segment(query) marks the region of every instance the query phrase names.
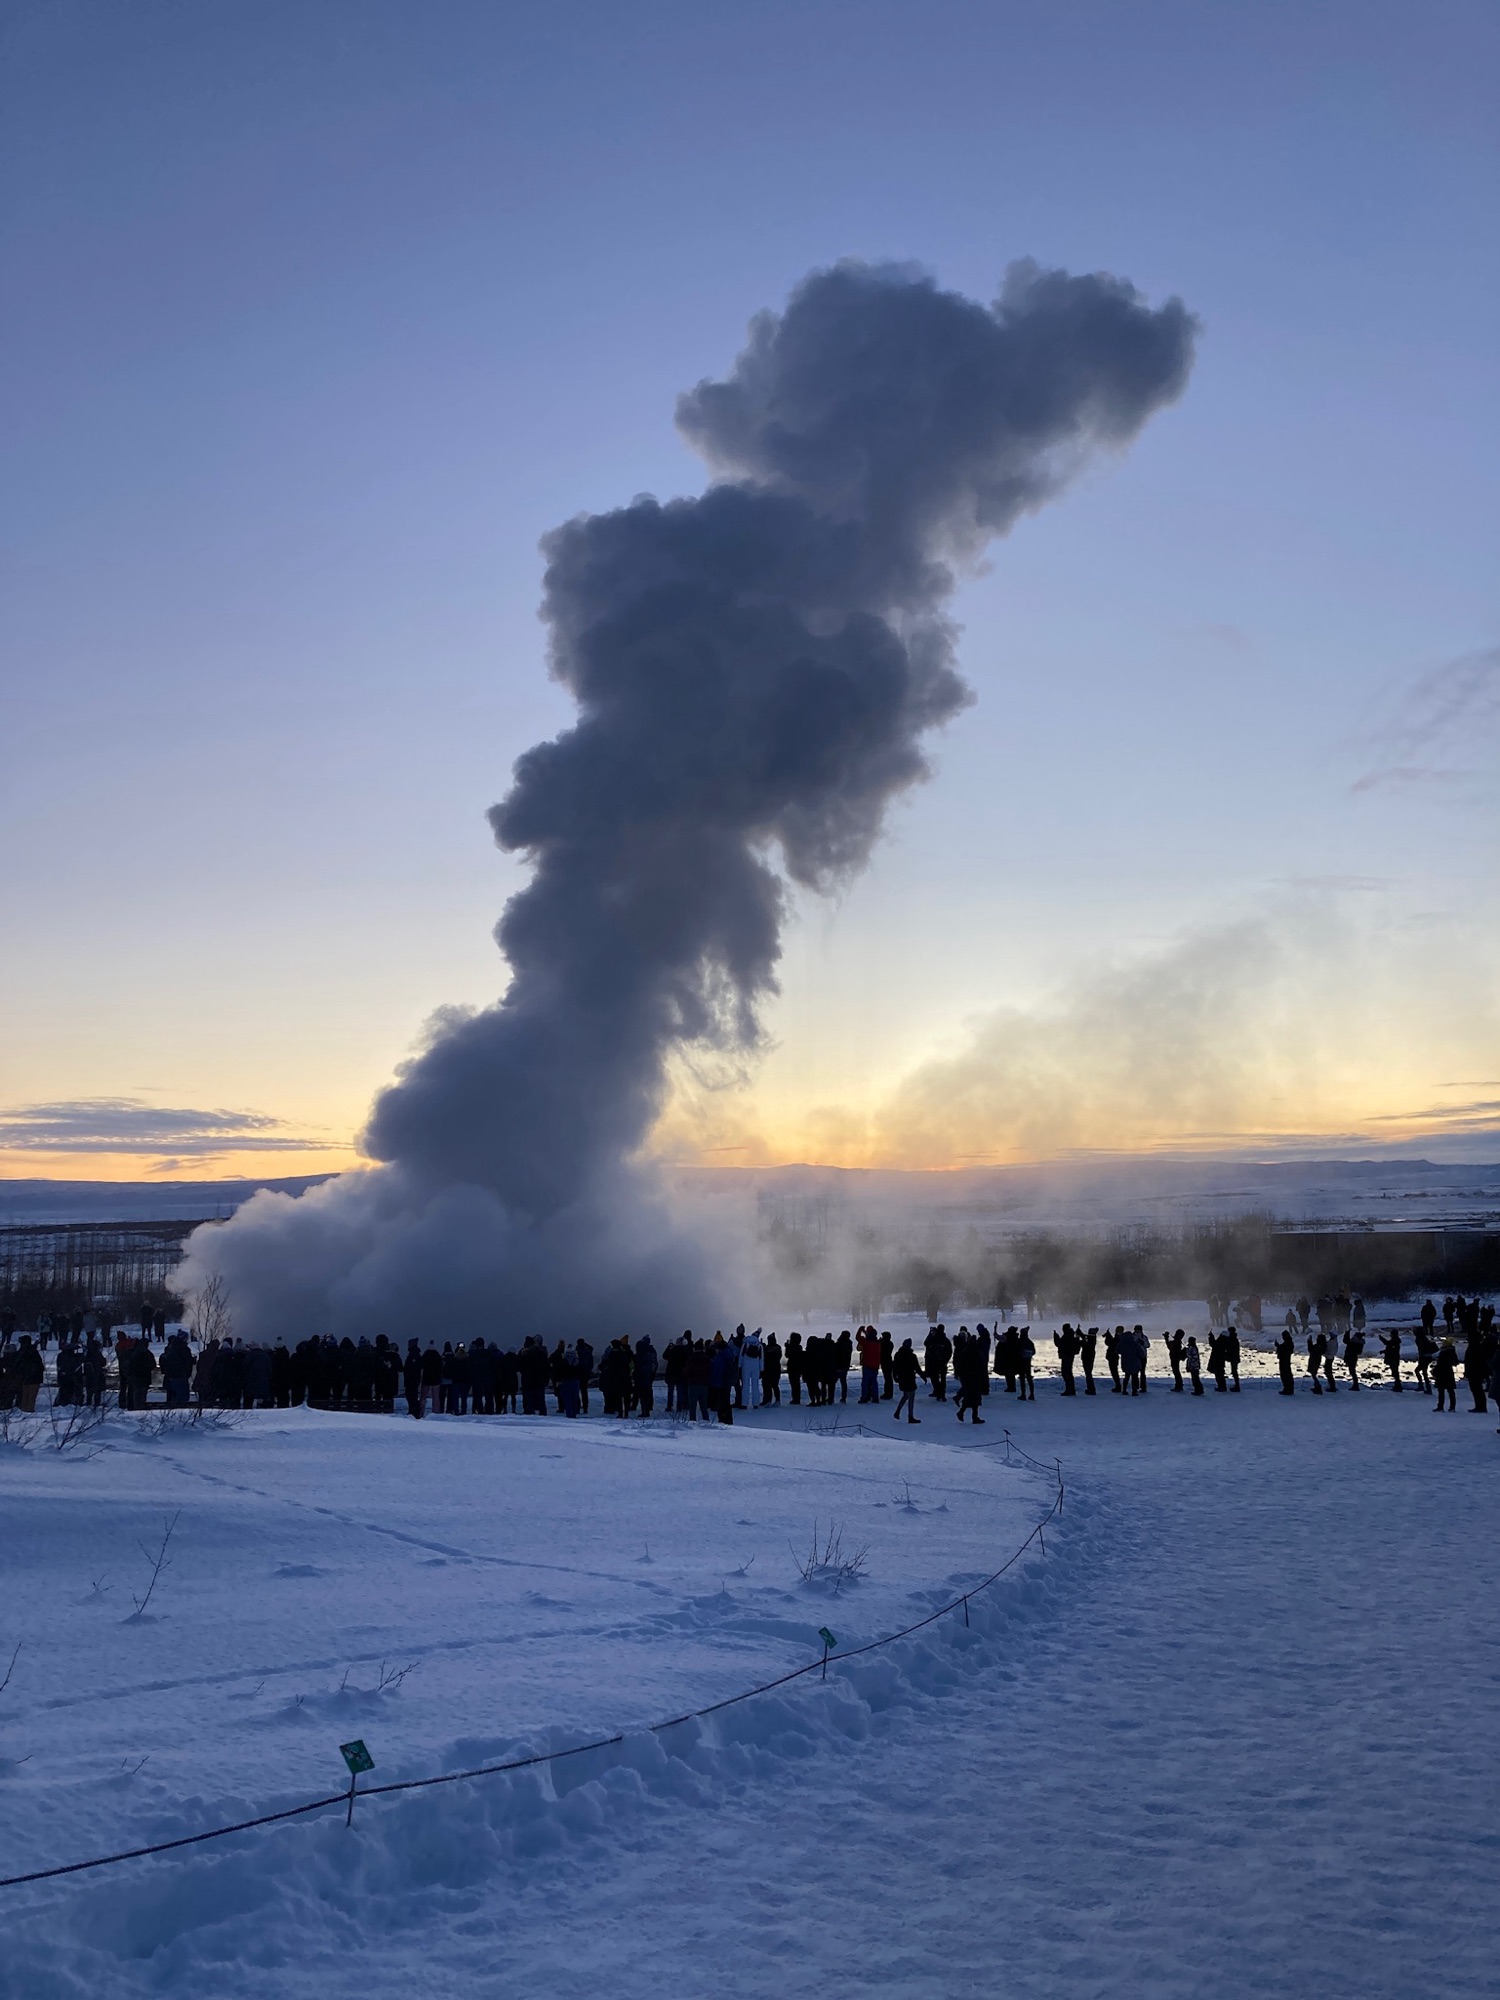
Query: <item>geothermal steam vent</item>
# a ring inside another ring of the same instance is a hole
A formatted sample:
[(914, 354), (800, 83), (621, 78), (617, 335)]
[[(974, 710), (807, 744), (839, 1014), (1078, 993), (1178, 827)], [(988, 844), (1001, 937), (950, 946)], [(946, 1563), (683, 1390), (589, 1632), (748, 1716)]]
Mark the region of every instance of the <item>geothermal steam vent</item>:
[(509, 794), (489, 815), (499, 845), (526, 854), (535, 871), (496, 929), (513, 977), (502, 1001), (476, 1015), (446, 1018), (373, 1107), (363, 1145), (378, 1165), (295, 1198), (261, 1192), (230, 1221), (195, 1233), (183, 1285), (223, 1272), (243, 1334), (408, 1333), (418, 1313), (481, 1314), (506, 1339), (544, 1320), (553, 1336), (608, 1319), (683, 1324), (714, 1307), (709, 1272), (657, 1205), (638, 1151), (661, 1104), (668, 1053), (683, 1042), (753, 1050), (761, 998), (774, 990), (786, 877), (823, 891), (865, 865), (891, 797), (924, 775), (923, 737), (967, 702), (944, 610), (961, 574), (1018, 516), (1050, 499), (1096, 447), (1122, 446), (1186, 384), (1196, 325), (1180, 300), (1152, 310), (1126, 281), (1012, 265), (993, 307), (948, 292), (912, 269), (846, 262), (805, 279), (781, 314), (761, 313), (732, 372), (681, 397), (676, 422), (713, 474), (703, 495), (570, 520), (544, 540), (551, 669), (578, 702), (577, 724), (519, 758)]

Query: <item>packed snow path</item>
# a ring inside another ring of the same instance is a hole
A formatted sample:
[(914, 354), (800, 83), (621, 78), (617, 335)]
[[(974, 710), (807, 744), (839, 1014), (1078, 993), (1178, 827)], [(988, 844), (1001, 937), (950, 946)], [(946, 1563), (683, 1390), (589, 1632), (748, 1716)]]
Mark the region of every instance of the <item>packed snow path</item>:
[[(1493, 1499), (1500, 1455), (1493, 1418), (1433, 1416), (1426, 1398), (1376, 1392), (1286, 1403), (1260, 1382), (1238, 1397), (1042, 1400), (1024, 1409), (993, 1395), (986, 1432), (962, 1434), (966, 1450), (998, 1440), (1000, 1419), (1038, 1456), (1066, 1460), (1070, 1498), (1061, 1533), (974, 1621), (886, 1663), (781, 1698), (670, 1759), (649, 1745), (570, 1788), (472, 1786), (375, 1809), (352, 1836), (329, 1824), (253, 1837), (209, 1859), (136, 1864), (61, 1890), (24, 1893), (0, 1976), (5, 1994), (448, 1995), (849, 1994), (1463, 1996), (1494, 1991), (1495, 1800), (1500, 1797), (1500, 1621)], [(924, 1426), (881, 1445), (830, 1439), (822, 1449), (899, 1457), (918, 1489), (936, 1460), (957, 1491), (952, 1418), (923, 1402)], [(938, 1578), (948, 1516), (922, 1523)], [(785, 1410), (764, 1425), (801, 1431), (802, 1414)]]

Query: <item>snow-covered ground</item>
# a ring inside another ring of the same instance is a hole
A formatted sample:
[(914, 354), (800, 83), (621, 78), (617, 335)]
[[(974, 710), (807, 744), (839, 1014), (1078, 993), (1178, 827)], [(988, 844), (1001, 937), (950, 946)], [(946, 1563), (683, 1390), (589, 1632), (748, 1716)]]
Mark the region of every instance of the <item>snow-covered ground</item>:
[[(1053, 1382), (1024, 1408), (997, 1392), (977, 1433), (922, 1399), (920, 1430), (860, 1409), (767, 1411), (724, 1431), (563, 1419), (429, 1420), (264, 1412), (151, 1438), (136, 1419), (112, 1418), (99, 1455), (0, 1452), (6, 1563), (0, 1645), (22, 1647), (0, 1705), (0, 1874), (165, 1837), (338, 1789), (340, 1741), (366, 1739), (383, 1779), (416, 1776), (625, 1728), (621, 1749), (527, 1773), (366, 1803), (349, 1833), (337, 1813), (1, 1896), (0, 1992), (8, 1996), (263, 1996), (857, 1994), (1464, 1996), (1494, 1991), (1500, 1688), (1495, 1416), (1433, 1416), (1428, 1398), (1383, 1391), (1286, 1402), (1258, 1380), (1238, 1396), (1060, 1399)], [(846, 1647), (913, 1619), (998, 1565), (1053, 1501), (1047, 1478), (1004, 1462), (1003, 1426), (1040, 1461), (1063, 1460), (1069, 1499), (1046, 1541), (971, 1608), (896, 1646), (660, 1737), (643, 1725), (770, 1677), (815, 1654), (824, 1623)], [(867, 1552), (863, 1575), (837, 1592), (803, 1584), (795, 1564), (816, 1520)], [(143, 1619), (131, 1616), (168, 1520), (170, 1561)]]

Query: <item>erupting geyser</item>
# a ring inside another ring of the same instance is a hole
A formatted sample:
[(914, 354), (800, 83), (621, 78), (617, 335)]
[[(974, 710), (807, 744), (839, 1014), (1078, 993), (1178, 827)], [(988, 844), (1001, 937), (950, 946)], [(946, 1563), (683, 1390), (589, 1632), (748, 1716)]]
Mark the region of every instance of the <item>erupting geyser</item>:
[(682, 1043), (753, 1049), (760, 998), (774, 989), (786, 876), (816, 890), (833, 886), (866, 862), (891, 797), (925, 774), (921, 738), (967, 701), (944, 610), (959, 575), (992, 538), (1054, 493), (1094, 446), (1125, 444), (1187, 381), (1195, 322), (1177, 299), (1153, 311), (1125, 281), (1012, 265), (993, 308), (960, 297), (911, 269), (846, 263), (808, 277), (780, 315), (761, 314), (730, 376), (684, 395), (676, 421), (714, 473), (703, 496), (571, 520), (544, 541), (552, 670), (580, 707), (575, 726), (519, 758), (510, 795), (489, 814), (498, 843), (530, 859), (534, 878), (509, 902), (496, 933), (513, 974), (502, 1001), (480, 1013), (448, 1018), (374, 1105), (363, 1143), (378, 1165), (294, 1199), (262, 1192), (229, 1221), (194, 1233), (185, 1283), (211, 1268), (226, 1276), (240, 1332), (408, 1334), (448, 1311), (502, 1334), (677, 1322), (713, 1308), (713, 1288), (694, 1246), (672, 1230), (637, 1155), (662, 1101), (668, 1055)]

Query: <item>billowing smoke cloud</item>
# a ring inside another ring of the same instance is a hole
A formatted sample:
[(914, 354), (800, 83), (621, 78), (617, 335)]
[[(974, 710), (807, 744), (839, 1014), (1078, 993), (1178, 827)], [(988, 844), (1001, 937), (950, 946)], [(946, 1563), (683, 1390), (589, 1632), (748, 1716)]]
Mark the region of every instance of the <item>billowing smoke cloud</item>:
[(544, 541), (552, 672), (579, 704), (576, 726), (519, 758), (511, 792), (489, 815), (499, 845), (527, 856), (534, 876), (509, 903), (496, 933), (513, 975), (503, 1000), (479, 1014), (448, 1019), (373, 1108), (364, 1147), (382, 1166), (293, 1201), (261, 1195), (231, 1224), (194, 1238), (194, 1260), (225, 1272), (246, 1327), (405, 1329), (416, 1312), (479, 1311), (496, 1327), (564, 1330), (598, 1315), (680, 1318), (710, 1297), (692, 1251), (653, 1208), (637, 1152), (661, 1106), (668, 1055), (686, 1045), (753, 1051), (761, 1001), (774, 990), (786, 877), (822, 891), (865, 863), (892, 797), (925, 774), (922, 739), (967, 701), (944, 608), (965, 564), (1059, 486), (1093, 448), (1122, 445), (1186, 384), (1195, 325), (1179, 300), (1154, 310), (1124, 281), (1013, 265), (992, 308), (962, 298), (909, 269), (846, 263), (807, 278), (780, 315), (761, 314), (731, 374), (681, 398), (677, 423), (715, 475), (703, 496), (575, 519)]

